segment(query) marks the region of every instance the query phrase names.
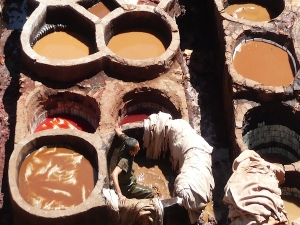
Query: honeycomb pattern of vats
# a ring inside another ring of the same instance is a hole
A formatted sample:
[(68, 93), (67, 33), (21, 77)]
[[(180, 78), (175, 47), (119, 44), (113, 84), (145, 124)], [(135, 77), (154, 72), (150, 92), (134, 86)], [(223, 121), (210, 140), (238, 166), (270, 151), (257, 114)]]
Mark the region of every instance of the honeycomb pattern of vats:
[[(252, 149), (260, 145), (265, 142), (264, 137), (260, 136), (253, 136), (254, 130), (246, 136), (243, 136), (245, 132), (244, 124), (246, 119), (244, 116), (255, 107), (270, 105), (280, 103), (285, 106), (289, 114), (293, 114), (294, 108), (297, 106), (296, 93), (298, 89), (299, 51), (298, 45), (299, 23), (297, 18), (300, 10), (289, 2), (284, 0), (272, 1), (272, 7), (269, 1), (256, 1), (250, 2), (269, 7), (277, 12), (275, 18), (268, 21), (258, 22), (240, 19), (225, 12), (225, 8), (233, 4), (246, 3), (241, 1), (214, 0), (216, 24), (218, 35), (217, 39), (220, 51), (217, 63), (219, 68), (218, 75), (223, 86), (224, 109), (227, 116), (226, 121), (229, 143), (232, 150), (231, 154), (233, 159), (243, 150), (248, 148)], [(233, 60), (236, 53), (240, 50), (242, 45), (251, 41), (259, 41), (269, 43), (286, 51), (289, 56), (294, 78), (290, 84), (286, 86), (268, 86), (253, 80), (244, 77), (236, 71), (233, 65)], [(283, 142), (295, 142), (294, 144), (289, 143), (290, 146), (296, 147), (296, 141), (292, 137), (284, 136), (285, 137), (278, 136), (278, 138), (288, 139)], [(278, 133), (278, 129), (273, 131), (274, 126), (283, 124), (267, 124), (262, 133), (266, 130)], [(260, 149), (261, 153), (283, 151), (278, 148), (273, 149)], [(296, 139), (299, 132), (292, 129), (288, 126), (285, 126), (289, 129), (294, 130)], [(298, 158), (296, 153), (291, 158), (295, 159), (294, 156)], [(255, 135), (259, 132), (256, 130)]]
[[(64, 82), (77, 82), (83, 79), (94, 75), (104, 69), (125, 79), (145, 80), (157, 77), (162, 73), (166, 72), (170, 68), (179, 49), (179, 45), (180, 41), (178, 28), (175, 22), (163, 8), (141, 5), (134, 5), (122, 4), (107, 15), (101, 19), (89, 12), (81, 5), (74, 3), (69, 3), (57, 1), (47, 1), (47, 3), (41, 2), (26, 22), (21, 35), (22, 53), (22, 57), (27, 67), (39, 76), (52, 80)], [(168, 46), (163, 54), (158, 57), (141, 60), (133, 60), (121, 57), (112, 52), (107, 46), (109, 40), (115, 35), (128, 29), (142, 26), (154, 29), (162, 34), (168, 40)], [(90, 40), (93, 50), (90, 55), (76, 59), (64, 60), (53, 59), (47, 58), (36, 53), (32, 47), (37, 38), (57, 29), (74, 30)], [(177, 1), (168, 1), (174, 7), (176, 7)], [(164, 8), (169, 8), (170, 4), (164, 4)]]
[[(11, 159), (9, 172), (16, 178), (18, 174), (18, 167), (27, 154), (41, 145), (59, 145), (69, 144), (70, 146), (95, 149), (97, 154), (98, 180), (91, 197), (78, 206), (65, 210), (44, 211), (28, 205), (20, 196), (17, 186), (11, 190), (14, 208), (14, 214), (17, 219), (16, 224), (39, 224), (73, 224), (78, 221), (82, 224), (101, 224), (107, 219), (106, 206), (100, 194), (102, 188), (108, 186), (108, 174), (106, 162), (107, 154), (113, 141), (115, 125), (124, 117), (137, 109), (168, 112), (175, 118), (189, 119), (189, 101), (194, 101), (191, 96), (186, 100), (187, 87), (189, 83), (185, 69), (184, 61), (180, 60), (181, 54), (179, 48), (179, 33), (175, 20), (159, 7), (122, 4), (102, 19), (99, 19), (87, 12), (85, 7), (93, 5), (96, 1), (69, 1), (71, 2), (54, 1), (28, 1), (29, 4), (35, 5), (35, 9), (28, 18), (21, 35), (21, 42), (26, 43), (22, 45), (23, 59), (27, 66), (20, 75), (20, 97), (17, 103), (17, 112), (14, 155)], [(126, 60), (114, 55), (106, 46), (107, 41), (115, 31), (111, 28), (119, 29), (117, 24), (126, 20), (128, 15), (132, 20), (145, 15), (141, 22), (148, 20), (161, 23), (155, 25), (169, 36), (171, 44), (163, 56), (149, 61), (145, 60)], [(64, 29), (66, 24), (61, 24), (61, 21), (78, 22), (78, 30), (92, 39), (97, 49), (105, 45), (104, 49), (81, 59), (58, 61), (38, 57), (31, 61), (31, 44), (39, 31), (43, 30), (47, 33), (47, 29)], [(96, 130), (92, 134), (83, 131), (67, 129), (46, 130), (33, 133), (38, 124), (49, 116), (54, 116), (61, 114), (65, 114), (77, 116), (85, 120)], [(176, 1), (161, 1), (168, 8), (170, 15), (177, 3)], [(128, 123), (122, 128), (126, 129), (137, 128), (141, 129), (141, 124)], [(87, 140), (87, 147), (77, 143), (82, 140)], [(90, 220), (84, 220), (91, 212), (93, 215)], [(142, 79), (138, 77), (141, 73), (145, 76)], [(46, 24), (55, 24), (54, 28)], [(145, 68), (149, 73), (141, 71)], [(55, 74), (58, 78), (51, 79)], [(97, 214), (97, 218), (93, 222), (93, 219)], [(92, 195), (97, 191), (97, 196)], [(160, 68), (164, 68), (162, 74)], [(135, 74), (138, 69), (142, 70)], [(17, 181), (12, 180), (11, 184)]]

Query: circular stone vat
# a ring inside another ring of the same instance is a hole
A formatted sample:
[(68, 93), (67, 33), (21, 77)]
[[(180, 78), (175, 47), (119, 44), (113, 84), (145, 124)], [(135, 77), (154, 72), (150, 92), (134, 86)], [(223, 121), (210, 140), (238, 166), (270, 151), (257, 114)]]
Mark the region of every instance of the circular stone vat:
[(66, 26), (54, 25), (49, 25), (42, 28), (40, 32), (37, 35), (34, 40), (31, 44), (35, 52), (44, 57), (53, 59), (62, 60), (79, 59), (77, 58), (85, 57), (95, 52), (91, 42), (86, 38), (82, 35), (77, 32), (76, 33), (76, 29)]
[(284, 202), (284, 208), (287, 213), (287, 216), (289, 220), (290, 225), (291, 223), (291, 222), (299, 218), (300, 204), (300, 190), (294, 187), (282, 187), (281, 190), (282, 190), (282, 194), (281, 196)]
[(22, 58), (28, 68), (35, 72), (38, 76), (47, 78), (54, 81), (71, 82), (77, 81), (80, 79), (85, 78), (101, 70), (102, 66), (102, 60), (101, 55), (97, 55), (96, 32), (95, 21), (85, 15), (86, 11), (80, 6), (75, 4), (71, 5), (67, 5), (47, 6), (40, 4), (31, 15), (24, 26), (21, 36), (22, 54)]
[(300, 130), (298, 124), (300, 121), (300, 112), (293, 113), (292, 108), (278, 104), (274, 105), (269, 105), (259, 106), (247, 111), (244, 117), (243, 128), (243, 141), (248, 148), (256, 151), (261, 157), (270, 162), (274, 163), (289, 164), (298, 161), (300, 158)]
[(164, 53), (169, 43), (166, 38), (158, 32), (151, 28), (138, 27), (136, 28), (129, 29), (113, 36), (108, 43), (108, 47), (116, 54), (122, 57), (136, 60), (140, 60), (158, 57)]
[(134, 10), (130, 10), (124, 11), (124, 9), (119, 8), (106, 17), (108, 23), (104, 25), (104, 41), (108, 48), (108, 56), (109, 60), (108, 69), (111, 73), (126, 79), (127, 78), (132, 78), (136, 80), (142, 80), (155, 78), (165, 71), (170, 67), (175, 56), (179, 49), (179, 34), (177, 26), (174, 20), (167, 14), (163, 11), (158, 9), (154, 12), (148, 6), (137, 5)]
[[(66, 224), (100, 224), (99, 218), (103, 212), (95, 207), (103, 204), (103, 199), (97, 199), (98, 194), (101, 190), (104, 184), (104, 178), (102, 174), (106, 174), (106, 166), (105, 162), (99, 164), (105, 157), (104, 152), (97, 151), (95, 142), (90, 134), (81, 134), (81, 136), (77, 136), (76, 132), (68, 131), (68, 133), (60, 132), (45, 131), (42, 135), (34, 135), (16, 145), (9, 162), (9, 184), (11, 196), (11, 200), (15, 218), (15, 224), (48, 224), (57, 224), (61, 225)], [(54, 164), (55, 158), (67, 157), (66, 161), (54, 165), (50, 163), (46, 163), (44, 158), (39, 157), (45, 149), (38, 153), (34, 151), (41, 148), (52, 148), (53, 151), (46, 151), (49, 155), (53, 154), (55, 148), (64, 148), (62, 147), (75, 151), (71, 154), (62, 152), (51, 158)], [(72, 188), (80, 192), (79, 196), (74, 197), (81, 199), (75, 206), (65, 207), (70, 199), (71, 191), (55, 182), (58, 178), (65, 185)], [(72, 171), (73, 167), (81, 162), (84, 157), (93, 168), (82, 172), (85, 174), (77, 174), (78, 170)], [(84, 189), (79, 180), (73, 179), (79, 176), (84, 179), (88, 177), (94, 183), (90, 184), (91, 193), (88, 193), (88, 188)], [(22, 175), (25, 171), (25, 184), (29, 188), (27, 193), (22, 193)], [(50, 200), (49, 204), (44, 204), (47, 198), (41, 198), (46, 196), (50, 198), (49, 191), (55, 196), (54, 202)], [(44, 181), (39, 184), (37, 180), (47, 174)], [(29, 196), (31, 200), (36, 199), (32, 202), (24, 196)], [(31, 185), (31, 182), (37, 182), (36, 185)], [(66, 201), (62, 203), (65, 199), (62, 196), (68, 197)], [(75, 159), (74, 165), (70, 162)], [(27, 164), (28, 159), (31, 164)], [(33, 179), (34, 172), (36, 175)]]
[(142, 121), (147, 118), (150, 114), (161, 112), (167, 113), (171, 115), (173, 119), (178, 119), (182, 117), (180, 111), (176, 109), (175, 105), (169, 100), (167, 96), (166, 96), (158, 90), (150, 90), (152, 91), (140, 92), (136, 93), (132, 92), (127, 93), (123, 98), (124, 105), (121, 110), (120, 108), (118, 122), (120, 126), (127, 123), (138, 122)]
[(285, 5), (283, 0), (278, 0), (270, 2), (271, 1), (263, 0), (264, 1), (259, 0), (249, 1), (234, 0), (232, 1), (228, 1), (229, 5), (225, 8), (225, 12), (232, 17), (236, 19), (242, 19), (250, 21), (259, 22), (269, 21), (277, 17), (281, 14), (284, 9)]
[(50, 147), (44, 146), (35, 150), (27, 155), (21, 165), (19, 173), (19, 186), (20, 194), (26, 202), (34, 207), (46, 210), (55, 210), (66, 209), (78, 205), (87, 199), (93, 189), (96, 182), (94, 169), (86, 158), (69, 147), (57, 146), (52, 146)]
[(291, 52), (285, 47), (273, 41), (267, 39), (261, 38), (251, 38), (249, 39), (244, 39), (237, 44), (234, 50), (232, 60), (233, 65), (238, 74), (239, 74), (245, 78), (253, 80), (266, 86), (289, 86), (292, 82), (297, 71), (297, 65), (295, 60)]
[[(91, 133), (95, 132), (99, 124), (100, 118), (100, 111), (99, 106), (95, 99), (88, 96), (83, 96), (79, 94), (68, 92), (56, 92), (52, 93), (50, 92), (44, 93), (41, 91), (37, 91), (37, 93), (33, 93), (27, 100), (26, 105), (27, 112), (29, 124), (29, 129), (30, 133), (32, 133), (46, 129), (67, 128), (81, 130)], [(44, 94), (44, 98), (39, 98), (39, 94)]]

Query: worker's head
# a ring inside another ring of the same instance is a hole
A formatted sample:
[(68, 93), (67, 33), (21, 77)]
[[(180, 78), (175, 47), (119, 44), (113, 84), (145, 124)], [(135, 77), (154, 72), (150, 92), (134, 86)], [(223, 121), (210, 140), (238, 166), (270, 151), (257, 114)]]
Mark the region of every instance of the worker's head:
[(134, 138), (129, 138), (125, 140), (125, 149), (131, 156), (135, 156), (137, 154), (140, 149), (139, 142)]

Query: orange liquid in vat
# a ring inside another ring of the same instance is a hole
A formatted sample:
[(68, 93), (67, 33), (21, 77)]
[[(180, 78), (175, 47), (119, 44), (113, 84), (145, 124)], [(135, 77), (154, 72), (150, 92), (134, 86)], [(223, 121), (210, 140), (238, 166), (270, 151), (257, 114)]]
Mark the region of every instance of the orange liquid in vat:
[(274, 18), (274, 13), (273, 13), (268, 9), (262, 6), (255, 4), (249, 3), (247, 4), (235, 4), (228, 6), (225, 10), (225, 12), (235, 18), (243, 19), (251, 21), (260, 22), (264, 21), (268, 21)]
[(300, 217), (300, 199), (295, 197), (292, 197), (282, 196), (282, 198), (284, 202), (284, 208), (287, 213), (287, 216), (289, 220), (289, 224), (292, 224), (292, 222)]
[(33, 46), (33, 50), (37, 52), (39, 55), (44, 56), (48, 58), (66, 60), (75, 59), (87, 56), (91, 53), (91, 44), (89, 40), (83, 36), (77, 33), (69, 31), (57, 31), (59, 32), (54, 32), (47, 35), (42, 38)]
[(100, 2), (98, 3), (90, 8), (89, 7), (88, 11), (97, 16), (100, 18), (102, 18), (107, 15), (110, 11), (102, 2)]
[(24, 159), (19, 172), (19, 187), (20, 193), (26, 202), (35, 207), (47, 210), (65, 209), (69, 207), (75, 206), (81, 203), (88, 198), (94, 187), (95, 182), (93, 169), (89, 161), (79, 154), (70, 149), (54, 147), (52, 148), (42, 148), (33, 152)]
[(107, 45), (110, 50), (116, 54), (120, 56), (125, 58), (139, 60), (158, 57), (164, 53), (166, 49), (164, 43), (165, 43), (162, 36), (156, 33), (151, 30), (145, 29), (140, 29), (136, 30), (132, 30), (122, 33), (116, 35), (111, 38)]
[(294, 77), (291, 63), (287, 52), (276, 46), (271, 44), (259, 41), (251, 41), (246, 43), (241, 46), (241, 51), (236, 53), (233, 64), (237, 72), (244, 77), (258, 82), (268, 86), (287, 86), (293, 81)]

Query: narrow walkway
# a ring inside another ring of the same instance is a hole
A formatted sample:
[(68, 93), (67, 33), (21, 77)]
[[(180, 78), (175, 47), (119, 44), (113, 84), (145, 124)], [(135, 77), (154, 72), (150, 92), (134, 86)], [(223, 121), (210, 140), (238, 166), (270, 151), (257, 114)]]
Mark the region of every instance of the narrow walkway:
[(213, 167), (213, 173), (216, 186), (213, 195), (214, 209), (218, 223), (224, 225), (228, 223), (227, 217), (228, 215), (227, 207), (221, 202), (224, 194), (224, 187), (231, 174), (231, 163), (229, 157), (229, 152), (226, 138), (225, 119), (223, 109), (222, 92), (222, 88), (218, 82), (218, 78), (215, 69), (215, 55), (219, 53), (214, 42), (216, 35), (213, 6), (213, 1), (209, 0), (179, 0), (180, 5), (185, 6), (186, 14), (177, 18), (177, 23), (179, 27), (181, 38), (181, 51), (188, 49), (193, 51), (190, 58), (189, 65), (188, 64), (191, 77), (191, 83), (198, 93), (198, 103), (200, 107), (201, 115), (200, 128), (201, 126), (201, 134), (208, 143), (215, 148), (212, 155)]

